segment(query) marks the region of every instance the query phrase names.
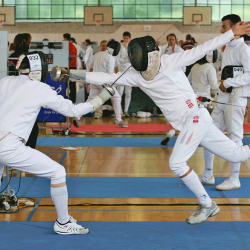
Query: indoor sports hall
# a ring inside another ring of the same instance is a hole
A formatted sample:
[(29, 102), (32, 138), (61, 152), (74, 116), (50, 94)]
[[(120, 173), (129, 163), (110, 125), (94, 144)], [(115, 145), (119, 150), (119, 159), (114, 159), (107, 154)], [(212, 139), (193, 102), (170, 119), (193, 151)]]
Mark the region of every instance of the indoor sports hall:
[[(250, 93), (250, 0), (3, 0), (0, 9), (0, 158), (0, 215), (1, 240), (0, 249), (85, 249), (89, 250), (216, 249), (250, 249), (250, 146), (250, 103), (248, 99)], [(132, 50), (133, 41), (137, 41), (142, 50), (142, 55)], [(149, 80), (146, 72), (154, 68), (155, 57), (159, 64)], [(140, 59), (147, 67), (139, 70), (134, 62)], [(214, 134), (207, 130), (208, 122), (215, 129)], [(163, 80), (158, 82), (153, 80), (163, 75)], [(25, 161), (26, 156), (32, 158), (33, 162)], [(107, 78), (108, 87), (102, 86)], [(100, 83), (94, 83), (94, 75)], [(24, 151), (12, 151), (22, 147)], [(48, 95), (43, 94), (46, 86)], [(154, 49), (148, 50), (153, 43)], [(31, 60), (39, 60), (39, 64)]]

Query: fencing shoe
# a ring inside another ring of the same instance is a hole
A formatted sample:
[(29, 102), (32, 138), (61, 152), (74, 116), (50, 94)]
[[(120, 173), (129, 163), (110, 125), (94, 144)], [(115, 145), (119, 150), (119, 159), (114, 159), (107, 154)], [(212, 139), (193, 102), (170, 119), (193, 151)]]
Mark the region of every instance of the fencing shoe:
[(128, 126), (122, 121), (123, 120), (119, 121), (116, 119), (114, 123), (118, 126), (122, 128), (127, 128)]
[(54, 227), (54, 231), (59, 234), (65, 235), (74, 234), (87, 234), (89, 231), (89, 229), (80, 225), (78, 225), (76, 220), (71, 216), (70, 215), (68, 222), (64, 224), (62, 224), (56, 220)]
[(124, 116), (126, 117), (130, 117), (129, 113), (128, 112), (124, 112)]
[(77, 119), (75, 119), (73, 120), (73, 124), (75, 127), (79, 127), (79, 123)]
[(214, 176), (213, 176), (209, 178), (204, 177), (204, 174), (200, 175), (199, 178), (200, 182), (204, 185), (214, 185), (215, 184), (215, 180)]
[(161, 142), (161, 145), (167, 145), (171, 137), (167, 135)]
[(187, 223), (192, 224), (198, 224), (203, 222), (207, 220), (208, 218), (213, 216), (219, 213), (220, 209), (214, 201), (212, 201), (212, 206), (210, 207), (206, 207), (200, 204), (195, 213), (189, 217), (186, 221)]
[(234, 180), (229, 177), (228, 179), (227, 179), (222, 183), (216, 186), (216, 189), (222, 191), (232, 190), (239, 189), (241, 188), (241, 184), (239, 179), (235, 180)]

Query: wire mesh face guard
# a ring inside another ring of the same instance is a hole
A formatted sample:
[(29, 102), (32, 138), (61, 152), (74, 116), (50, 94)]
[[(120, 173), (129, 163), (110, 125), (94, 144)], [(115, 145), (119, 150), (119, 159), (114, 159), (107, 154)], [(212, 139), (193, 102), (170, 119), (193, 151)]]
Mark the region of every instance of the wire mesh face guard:
[[(46, 82), (47, 77), (48, 73), (48, 66), (47, 59), (42, 51), (34, 51), (33, 52), (25, 53), (20, 56), (16, 65), (16, 69), (20, 71), (22, 73), (29, 73), (29, 78), (32, 80), (34, 80), (42, 82)], [(20, 65), (21, 66), (23, 61), (26, 57), (27, 58), (29, 63), (29, 68), (25, 69), (20, 69)]]
[(120, 43), (114, 40), (110, 40), (107, 45), (108, 49), (108, 50), (112, 56), (117, 56), (119, 54), (121, 46)]
[(128, 45), (128, 55), (132, 66), (138, 71), (146, 71), (148, 67), (148, 53), (154, 51), (159, 51), (159, 49), (153, 37), (149, 36), (144, 36), (146, 37), (136, 38), (130, 41)]

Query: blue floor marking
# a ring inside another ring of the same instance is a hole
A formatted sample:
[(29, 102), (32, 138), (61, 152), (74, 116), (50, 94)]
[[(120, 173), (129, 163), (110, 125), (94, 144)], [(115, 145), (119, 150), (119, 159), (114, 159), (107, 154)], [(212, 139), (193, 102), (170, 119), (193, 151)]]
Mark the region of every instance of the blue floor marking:
[(53, 229), (54, 222), (10, 222), (0, 221), (1, 233), (1, 249), (10, 249), (27, 250), (33, 247), (37, 250), (51, 249), (56, 250), (76, 249), (97, 250), (168, 250), (174, 250), (181, 249), (190, 250), (209, 250), (213, 249), (220, 250), (226, 250), (249, 249), (250, 245), (250, 221), (238, 222), (225, 222), (209, 221), (194, 225), (190, 225), (183, 221), (173, 222), (173, 221), (113, 222), (102, 222), (96, 221), (78, 222), (80, 225), (88, 227), (90, 231), (87, 235), (71, 235), (67, 236), (57, 235)]
[[(196, 197), (182, 182), (179, 177), (67, 177), (67, 181), (68, 193), (70, 198), (80, 198), (84, 197), (89, 198), (125, 198), (129, 197), (142, 198), (194, 198)], [(39, 198), (46, 197), (50, 197), (50, 180), (42, 177), (22, 177), (22, 184), (20, 188), (19, 195), (22, 197), (35, 197)], [(250, 198), (250, 177), (240, 177), (241, 185), (241, 189), (221, 192), (215, 189), (216, 185), (212, 186), (205, 186), (205, 188), (211, 198)], [(11, 186), (14, 190), (18, 188), (19, 181), (19, 177), (12, 177)], [(225, 177), (215, 177), (216, 184), (224, 181)], [(3, 186), (6, 186), (6, 177), (4, 177)]]
[(15, 177), (20, 173), (20, 170), (19, 170), (12, 176)]
[(40, 203), (42, 199), (43, 198), (39, 198), (38, 201), (37, 201), (35, 206), (30, 213), (26, 220), (26, 221), (30, 221), (32, 218)]
[[(167, 146), (160, 145), (162, 137), (38, 137), (37, 146), (71, 146), (94, 147), (174, 147), (177, 137), (171, 138)], [(246, 144), (250, 144), (250, 137), (244, 137), (242, 141)]]
[(64, 154), (59, 164), (62, 164), (67, 155), (67, 153), (64, 153)]

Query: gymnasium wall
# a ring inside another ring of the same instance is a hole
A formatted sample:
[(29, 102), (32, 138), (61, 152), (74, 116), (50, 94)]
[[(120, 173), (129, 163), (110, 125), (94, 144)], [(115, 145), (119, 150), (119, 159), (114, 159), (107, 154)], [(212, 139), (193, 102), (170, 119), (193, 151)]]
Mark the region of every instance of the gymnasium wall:
[[(185, 40), (186, 34), (190, 33), (196, 40), (200, 44), (220, 34), (221, 24), (219, 23), (213, 23), (212, 26), (202, 26), (199, 28), (195, 26), (183, 26), (181, 22), (175, 23), (173, 27), (171, 22), (166, 23), (160, 22), (114, 22), (114, 26), (85, 26), (81, 23), (62, 23), (60, 22), (56, 23), (48, 22), (44, 23), (24, 22), (19, 22), (14, 26), (6, 26), (0, 27), (0, 31), (4, 30), (8, 31), (8, 38), (9, 42), (12, 42), (16, 34), (21, 33), (30, 33), (32, 36), (32, 40), (40, 40), (47, 38), (50, 40), (63, 40), (63, 33), (70, 33), (76, 40), (79, 45), (80, 43), (86, 39), (99, 42), (104, 39), (106, 40), (113, 38), (119, 41), (122, 39), (122, 35), (124, 31), (128, 31), (132, 34), (132, 38), (148, 35), (153, 36), (156, 40), (170, 27), (172, 28), (163, 36), (159, 40), (162, 45), (166, 43), (166, 35), (170, 33), (175, 33), (179, 41), (180, 40)], [(151, 31), (147, 32), (143, 30), (145, 25), (151, 25)]]

